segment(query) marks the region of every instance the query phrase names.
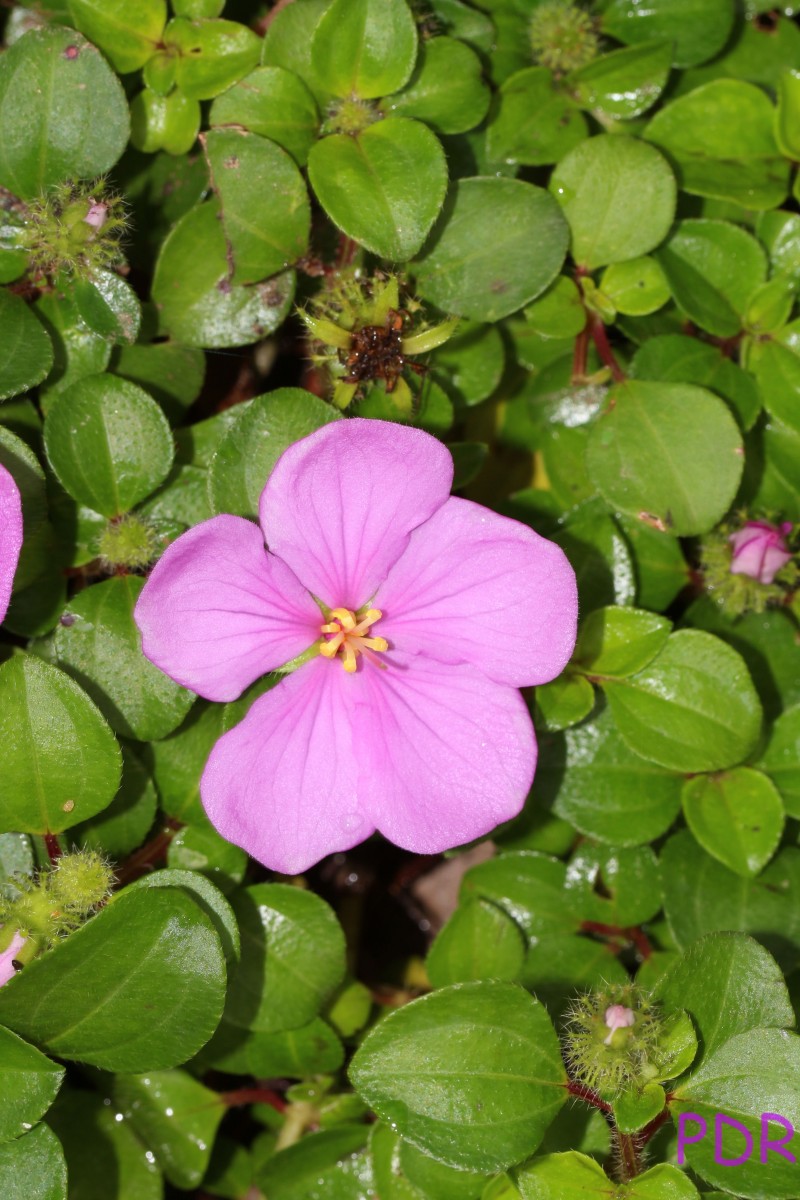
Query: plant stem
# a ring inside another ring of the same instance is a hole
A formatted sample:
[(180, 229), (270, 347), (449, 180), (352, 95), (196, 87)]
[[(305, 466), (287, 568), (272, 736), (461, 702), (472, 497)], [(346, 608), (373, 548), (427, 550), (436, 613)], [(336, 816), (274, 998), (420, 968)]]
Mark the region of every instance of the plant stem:
[(235, 1107), (253, 1103), (265, 1103), (281, 1113), (285, 1111), (287, 1106), (285, 1101), (278, 1093), (271, 1089), (262, 1087), (246, 1087), (219, 1094), (220, 1101), (227, 1107)]
[(566, 1088), (570, 1095), (580, 1099), (603, 1112), (609, 1114), (612, 1112), (612, 1106), (604, 1100), (591, 1089), (573, 1080), (567, 1080)]
[(639, 1135), (635, 1134), (626, 1134), (615, 1129), (619, 1159), (619, 1165), (620, 1182), (626, 1183), (641, 1173), (641, 1166)]
[(588, 327), (601, 361), (610, 369), (613, 379), (617, 382), (623, 382), (627, 379), (627, 375), (622, 369), (617, 361), (607, 335), (603, 322), (595, 315), (591, 313), (588, 316)]
[(124, 886), (148, 872), (164, 860), (169, 846), (174, 836), (182, 827), (181, 823), (167, 817), (164, 827), (149, 841), (132, 854), (120, 867), (116, 872), (117, 886)]
[(585, 920), (581, 924), (582, 932), (595, 933), (603, 936), (623, 938), (633, 943), (641, 957), (646, 960), (652, 955), (653, 951), (647, 935), (638, 927), (623, 927)]
[(52, 866), (56, 865), (63, 852), (56, 834), (48, 832), (44, 834), (44, 838), (45, 846)]
[(573, 363), (571, 381), (573, 385), (583, 382), (586, 378), (587, 368), (589, 337), (588, 324), (576, 337), (573, 355)]

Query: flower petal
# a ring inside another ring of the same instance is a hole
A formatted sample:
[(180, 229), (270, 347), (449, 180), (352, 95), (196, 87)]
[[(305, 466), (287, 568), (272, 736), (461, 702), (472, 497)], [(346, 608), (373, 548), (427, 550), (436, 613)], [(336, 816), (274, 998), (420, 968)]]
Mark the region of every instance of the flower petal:
[(532, 723), (519, 691), (493, 681), (466, 665), (441, 665), (423, 657), (392, 653), (385, 672), (366, 662), (351, 680), (361, 686), (354, 728), (354, 744), (360, 761), (359, 794), (364, 812), (389, 840), (416, 853), (437, 853), (472, 841), (519, 813), (528, 794), (536, 762), (536, 745)]
[(0, 465), (0, 623), (6, 616), (23, 538), (23, 528), (21, 500), (19, 491), (13, 478), (6, 468)]
[(559, 674), (574, 650), (577, 624), (577, 591), (575, 574), (562, 549), (525, 526), (464, 499), (451, 498), (423, 525), (413, 532), (406, 550), (376, 594), (374, 604), (385, 614), (374, 631), (404, 652), (422, 653), (441, 662), (469, 662), (498, 682), (521, 687), (546, 682)]
[(214, 701), (232, 701), (258, 677), (290, 661), (320, 637), (321, 614), (317, 605), (283, 562), (266, 552), (259, 527), (241, 517), (221, 515), (197, 525), (172, 543), (153, 569), (133, 613), (142, 635), (143, 654), (175, 681)]
[(453, 470), (450, 453), (435, 438), (417, 429), (372, 419), (349, 419), (333, 422), (291, 446), (279, 459), (260, 498), (260, 519), (269, 548), (292, 568), (309, 590), (331, 607), (357, 609), (368, 601), (406, 547), (410, 532), (433, 514), (448, 498)]
[(4, 985), (15, 976), (16, 970), (13, 964), (16, 957), (25, 944), (27, 939), (21, 935), (17, 930), (13, 935), (11, 941), (6, 949), (0, 953), (0, 987)]
[(352, 747), (353, 677), (347, 675), (338, 664), (316, 658), (285, 679), (254, 703), (244, 720), (215, 744), (199, 784), (203, 803), (212, 824), (226, 838), (271, 869), (290, 875), (302, 872), (330, 853), (346, 850), (375, 831), (360, 809), (357, 797), (357, 774)]

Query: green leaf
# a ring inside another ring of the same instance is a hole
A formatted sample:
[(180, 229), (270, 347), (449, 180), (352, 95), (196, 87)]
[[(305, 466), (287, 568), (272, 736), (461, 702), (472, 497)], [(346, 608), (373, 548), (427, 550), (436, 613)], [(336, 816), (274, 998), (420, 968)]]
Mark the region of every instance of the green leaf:
[(327, 1200), (359, 1200), (369, 1188), (369, 1166), (357, 1152), (366, 1144), (367, 1128), (363, 1125), (344, 1125), (336, 1129), (324, 1130), (307, 1135), (298, 1143), (280, 1151), (269, 1159), (255, 1174), (256, 1187), (271, 1200), (315, 1200), (323, 1197)]
[(201, 1084), (185, 1071), (150, 1071), (145, 1075), (120, 1075), (115, 1078), (113, 1088), (114, 1099), (123, 1116), (146, 1145), (153, 1148), (155, 1159), (169, 1182), (179, 1189), (194, 1189), (199, 1185), (207, 1170), (217, 1130), (225, 1111), (221, 1096)]
[(639, 925), (655, 917), (661, 906), (660, 897), (652, 882), (657, 878), (658, 865), (652, 849), (646, 846), (628, 848), (594, 844), (584, 841), (577, 848), (570, 859), (565, 887), (582, 893), (587, 912), (596, 913), (599, 920), (610, 925), (629, 927)]
[(319, 113), (313, 95), (298, 76), (280, 67), (259, 67), (215, 100), (210, 110), (210, 123), (213, 128), (235, 125), (276, 143), (289, 153), (300, 166), (305, 165), (309, 152), (317, 137), (319, 124)]
[(571, 338), (582, 332), (586, 324), (586, 313), (580, 292), (574, 281), (565, 275), (559, 275), (555, 281), (540, 298), (526, 308), (524, 314), (527, 321), (534, 331), (546, 338)]
[(383, 101), (382, 106), (389, 114), (414, 118), (426, 122), (439, 134), (458, 134), (473, 128), (483, 120), (490, 104), (490, 92), (482, 77), (482, 63), (472, 49), (461, 41), (448, 37), (434, 37), (421, 43), (416, 69), (405, 87)]
[(800, 705), (796, 705), (781, 713), (771, 728), (769, 741), (757, 766), (766, 772), (776, 785), (785, 804), (788, 815), (796, 818), (800, 818)]
[(199, 349), (168, 342), (157, 342), (124, 346), (115, 349), (112, 361), (112, 373), (145, 389), (161, 406), (172, 423), (179, 423), (184, 419), (186, 410), (200, 394), (205, 374), (205, 357)]
[(450, 339), (434, 352), (431, 361), (432, 370), (446, 391), (457, 394), (460, 401), (469, 406), (477, 404), (488, 398), (495, 390), (501, 381), (506, 361), (504, 341), (497, 327), (470, 322), (462, 322)]
[(703, 1056), (707, 1056), (731, 1038), (750, 1029), (766, 1027), (793, 1027), (795, 1020), (786, 984), (776, 961), (756, 940), (740, 932), (712, 932), (691, 943), (680, 957), (666, 968), (655, 984), (653, 995), (670, 1010), (684, 1009), (690, 1014), (700, 1036)]
[(571, 97), (556, 87), (551, 71), (544, 67), (528, 67), (511, 75), (501, 86), (497, 99), (497, 107), (488, 124), (486, 139), (487, 156), (493, 161), (531, 165), (546, 165), (557, 162), (567, 152), (587, 137), (588, 131), (586, 120)]
[(569, 88), (581, 106), (615, 119), (629, 119), (640, 115), (655, 104), (665, 88), (672, 64), (673, 42), (657, 38), (601, 55), (569, 76)]
[(684, 948), (704, 934), (721, 930), (737, 930), (757, 936), (786, 972), (800, 963), (800, 952), (797, 947), (800, 939), (800, 851), (792, 847), (783, 849), (758, 877), (749, 880), (738, 876), (702, 850), (687, 830), (672, 836), (663, 847), (660, 857), (665, 912), (670, 929), (679, 947)]
[(580, 898), (565, 890), (566, 866), (558, 860), (537, 852), (521, 851), (503, 854), (469, 869), (462, 879), (461, 898), (480, 897), (503, 909), (531, 940), (547, 935), (576, 932), (581, 923)]
[(413, 70), (417, 54), (417, 32), (413, 16), (405, 0), (334, 0), (317, 25), (311, 47), (311, 61), (315, 72), (323, 87), (333, 94), (345, 98), (372, 99), (398, 91), (408, 80)]
[(199, 101), (189, 97), (176, 88), (164, 97), (151, 88), (146, 88), (133, 99), (131, 106), (131, 143), (137, 149), (145, 153), (152, 154), (162, 150), (172, 155), (183, 155), (189, 153), (197, 138), (201, 123), (201, 113)]
[[(795, 1034), (775, 1029), (751, 1029), (732, 1038), (707, 1057), (697, 1071), (675, 1089), (670, 1109), (675, 1119), (683, 1113), (697, 1114), (706, 1121), (709, 1131), (714, 1125), (716, 1114), (723, 1113), (746, 1127), (758, 1146), (761, 1133), (762, 1114), (778, 1113), (796, 1129), (800, 1120), (800, 1039)], [(757, 1156), (738, 1166), (726, 1164), (720, 1159), (736, 1159), (746, 1150), (740, 1130), (723, 1127), (720, 1146), (712, 1136), (685, 1147), (686, 1163), (702, 1178), (727, 1190), (733, 1186), (739, 1195), (765, 1200), (794, 1197), (797, 1190), (795, 1162), (773, 1153), (766, 1169)], [(787, 1129), (776, 1122), (768, 1122), (769, 1135), (773, 1141), (784, 1138)], [(687, 1136), (699, 1132), (694, 1122), (688, 1121)], [(789, 1143), (796, 1157), (797, 1141)]]
[(666, 1164), (660, 1164), (637, 1176), (627, 1184), (615, 1185), (597, 1162), (585, 1155), (572, 1151), (559, 1154), (545, 1155), (513, 1173), (522, 1200), (591, 1200), (592, 1196), (599, 1200), (679, 1200), (699, 1200), (699, 1193), (684, 1173), (677, 1168)]
[(37, 580), (53, 555), (52, 532), (47, 521), (47, 503), (44, 473), (36, 456), (22, 440), (0, 424), (0, 462), (12, 476), (20, 492), (23, 514), (23, 542), (14, 579), (15, 590), (19, 592)]
[(56, 632), (55, 650), (59, 663), (82, 684), (117, 732), (144, 741), (161, 738), (172, 732), (182, 721), (195, 699), (194, 694), (174, 682), (141, 654), (139, 632), (133, 620), (133, 610), (145, 582), (140, 576), (127, 575), (113, 578), (84, 589), (70, 602)]
[(214, 188), (221, 202), (221, 219), (229, 249), (233, 285), (258, 282), (288, 267), (307, 251), (310, 228), (310, 207), (306, 187), (298, 169), (290, 155), (273, 142), (254, 134), (239, 130), (217, 130), (205, 134), (203, 139)]
[(774, 854), (780, 840), (784, 824), (784, 809), (780, 794), (767, 776), (751, 768), (742, 767), (715, 775), (700, 775), (688, 780), (684, 786), (682, 796), (683, 811), (689, 828), (702, 847), (736, 873), (745, 877), (757, 875)]
[(63, 672), (31, 655), (17, 655), (0, 666), (0, 829), (35, 833), (60, 832), (100, 811), (110, 803), (119, 786), (121, 765), (119, 746), (103, 718), (82, 689)]
[(116, 163), (126, 146), (129, 133), (128, 109), (121, 84), (99, 51), (75, 31), (52, 25), (30, 31), (8, 48), (0, 60), (0, 126), (4, 131), (0, 147), (0, 184), (26, 200), (67, 179), (92, 179), (105, 173)]
[(312, 47), (315, 30), (321, 18), (330, 6), (332, 0), (304, 0), (299, 5), (296, 1), (276, 14), (270, 24), (263, 44), (262, 63), (266, 66), (275, 66), (288, 70), (300, 78), (312, 92), (320, 107), (325, 107), (331, 98), (330, 94), (321, 83), (312, 66)]
[(519, 981), (545, 1004), (554, 1019), (564, 1018), (577, 992), (627, 984), (628, 976), (618, 957), (614, 946), (604, 941), (597, 941), (575, 933), (543, 937), (533, 942), (529, 948)]
[(223, 732), (224, 707), (217, 704), (211, 705), (201, 700), (195, 704), (184, 722), (175, 733), (150, 745), (147, 749), (153, 764), (153, 776), (157, 787), (162, 808), (166, 815), (181, 823), (205, 819), (199, 797), (199, 780), (211, 749)]
[[(409, 1182), (421, 1190), (426, 1200), (476, 1200), (482, 1193), (487, 1177), (484, 1173), (460, 1170), (441, 1163), (420, 1151), (409, 1142), (398, 1139), (399, 1145), (399, 1166)], [(375, 1140), (373, 1136), (371, 1147), (375, 1162)], [(402, 1200), (412, 1200), (406, 1195)]]
[(74, 844), (92, 848), (117, 860), (132, 852), (144, 841), (154, 822), (158, 799), (152, 780), (138, 758), (127, 745), (122, 745), (123, 773), (120, 788), (113, 800), (100, 814), (72, 828), (70, 839)]
[(665, 1090), (657, 1083), (648, 1083), (640, 1091), (634, 1088), (615, 1099), (613, 1103), (614, 1119), (618, 1129), (624, 1133), (633, 1133), (645, 1127), (663, 1111), (665, 1103)]
[(112, 349), (109, 342), (87, 328), (79, 316), (75, 302), (66, 295), (43, 293), (36, 302), (35, 311), (47, 331), (52, 343), (54, 358), (53, 368), (38, 391), (42, 410), (46, 414), (52, 397), (85, 376), (102, 373), (108, 364)]
[(67, 1163), (71, 1190), (76, 1200), (109, 1200), (109, 1181), (114, 1180), (114, 1200), (163, 1200), (163, 1182), (152, 1153), (139, 1141), (128, 1122), (116, 1120), (114, 1108), (104, 1101), (104, 1096), (85, 1090), (65, 1090), (48, 1116), (48, 1123), (54, 1129), (63, 1145)]
[(171, 841), (167, 854), (168, 866), (204, 875), (217, 885), (223, 893), (229, 893), (243, 880), (249, 857), (245, 851), (223, 839), (207, 821), (197, 821), (179, 831)]
[(281, 388), (254, 399), (236, 419), (220, 443), (211, 463), (208, 487), (214, 513), (230, 513), (257, 518), (259, 498), (273, 467), (286, 448), (339, 416), (338, 412), (319, 398), (300, 388)]
[(750, 83), (731, 79), (716, 79), (669, 103), (650, 121), (645, 132), (647, 139), (662, 148), (677, 165), (682, 188), (689, 193), (728, 201), (751, 210), (771, 209), (781, 204), (789, 191), (789, 165), (780, 155), (773, 131), (775, 109), (764, 91)]
[(46, 1125), (41, 1124), (23, 1136), (0, 1146), (0, 1194), (9, 1198), (23, 1197), (27, 1200), (67, 1200), (67, 1169), (62, 1149), (57, 1138)]
[(89, 277), (76, 281), (73, 287), (73, 293), (79, 316), (91, 331), (112, 342), (134, 343), (138, 335), (141, 318), (141, 306), (135, 293), (128, 283), (112, 270), (97, 270)]
[(232, 1073), (253, 1075), (260, 1078), (305, 1078), (338, 1071), (344, 1060), (344, 1046), (328, 1024), (318, 1017), (298, 1029), (284, 1030), (272, 1033), (249, 1032), (229, 1023), (224, 1017), (215, 1035), (201, 1053), (202, 1062), (216, 1069)]
[(722, 640), (700, 630), (682, 630), (671, 634), (662, 652), (642, 671), (627, 679), (602, 682), (620, 734), (634, 752), (671, 770), (689, 772), (724, 770), (743, 761), (756, 745), (761, 729), (762, 711), (760, 702), (742, 657)]
[(644, 142), (620, 135), (599, 135), (577, 145), (558, 164), (551, 177), (550, 190), (559, 200), (572, 234), (572, 255), (578, 265), (590, 269), (639, 257), (654, 249), (667, 235), (675, 214), (676, 184), (672, 171), (663, 156)]
[[(400, 1139), (394, 1131), (378, 1121), (370, 1131), (369, 1144), (370, 1157), (374, 1178), (373, 1187), (382, 1200), (433, 1200), (429, 1193), (424, 1193), (406, 1177), (401, 1160), (401, 1153), (404, 1148), (415, 1149), (407, 1142)], [(434, 1159), (426, 1158), (427, 1162), (448, 1171), (452, 1174), (452, 1169), (436, 1163)]]
[(797, 132), (800, 115), (800, 75), (796, 70), (782, 72), (778, 82), (777, 107), (775, 126), (775, 134), (781, 153), (789, 159), (796, 159), (800, 154), (800, 139)]
[(72, 0), (68, 0), (69, 13), (75, 26), (107, 55), (111, 63), (121, 75), (138, 70), (156, 53), (167, 18), (166, 0)]
[[(155, 270), (152, 294), (159, 311), (161, 330), (186, 345), (217, 349), (256, 342), (277, 328), (288, 313), (294, 293), (294, 272), (288, 272), (253, 287), (231, 285), (225, 235), (218, 214), (220, 210), (218, 201), (210, 201), (193, 208), (179, 220), (163, 243)], [(197, 246), (203, 246), (203, 253), (198, 255)]]
[(221, 945), (209, 919), (188, 896), (177, 889), (154, 889), (121, 892), (94, 918), (51, 951), (27, 965), (0, 991), (0, 1021), (50, 1053), (113, 1071), (134, 1072), (162, 1069), (184, 1062), (209, 1039), (220, 1018), (225, 992), (225, 966)]
[(34, 869), (34, 861), (31, 840), (28, 836), (18, 833), (5, 833), (0, 835), (0, 896), (14, 894), (16, 889), (15, 885), (8, 886), (10, 880), (15, 876), (22, 878), (31, 876)]
[(555, 279), (565, 259), (569, 232), (556, 201), (542, 189), (520, 181), (497, 178), (471, 178), (454, 183), (442, 219), (429, 248), (415, 265), (419, 294), (442, 309), (480, 321), (496, 321), (531, 302)]
[(515, 980), (519, 978), (525, 955), (525, 941), (518, 927), (499, 907), (480, 899), (471, 899), (458, 907), (433, 942), (426, 961), (426, 971), (433, 987), (442, 987), (455, 983), (484, 979)]
[(630, 750), (618, 733), (610, 712), (606, 710), (592, 721), (567, 731), (563, 736), (544, 739), (533, 790), (534, 803), (540, 798), (554, 802), (554, 811), (585, 834), (612, 845), (635, 846), (650, 841), (664, 833), (673, 822), (680, 808), (681, 777), (645, 760)]
[(602, 6), (601, 26), (604, 32), (630, 45), (636, 45), (654, 38), (668, 38), (674, 45), (674, 64), (677, 68), (694, 66), (713, 58), (727, 42), (734, 22), (735, 10), (733, 0), (650, 0), (646, 6), (637, 5), (634, 0), (611, 0)]
[(198, 872), (178, 869), (161, 869), (149, 872), (127, 886), (126, 894), (136, 889), (155, 888), (178, 888), (187, 894), (209, 919), (217, 932), (227, 963), (237, 963), (241, 953), (240, 935), (233, 910), (221, 891), (208, 879)]
[(0, 292), (0, 401), (26, 391), (40, 383), (49, 373), (53, 364), (53, 348), (47, 333), (28, 306), (22, 299), (3, 288)]
[(447, 186), (447, 166), (443, 150), (437, 138), (422, 123), (403, 117), (390, 117), (369, 127), (356, 137), (337, 133), (316, 143), (309, 155), (309, 177), (318, 199), (333, 222), (349, 236), (379, 256), (398, 262), (405, 262), (418, 252), (441, 209)]
[(344, 937), (336, 917), (326, 903), (313, 893), (284, 884), (259, 884), (238, 892), (233, 902), (242, 934), (242, 955), (240, 964), (232, 979), (225, 1012), (225, 1022), (240, 1029), (268, 1033), (300, 1028), (314, 1018), (344, 976)]
[[(553, 538), (565, 551), (576, 573), (581, 611), (611, 603), (625, 604), (634, 603), (636, 583), (633, 562), (626, 538), (601, 501), (589, 501), (575, 507), (565, 519)], [(567, 468), (568, 479), (564, 481), (566, 489), (570, 477), (574, 480), (575, 463), (570, 459)], [(544, 457), (548, 473), (552, 475), (553, 459), (545, 453)], [(582, 460), (584, 456), (585, 439), (581, 439), (576, 446)], [(559, 443), (566, 442), (567, 426), (559, 431)], [(553, 455), (559, 452), (554, 446)]]
[(536, 724), (550, 731), (558, 731), (577, 724), (590, 714), (594, 706), (595, 698), (594, 689), (585, 677), (565, 673), (550, 683), (536, 688), (537, 718)]
[(724, 516), (736, 494), (743, 470), (743, 449), (741, 435), (727, 406), (707, 389), (685, 384), (668, 384), (631, 380), (614, 387), (608, 394), (605, 409), (591, 428), (587, 450), (587, 466), (592, 480), (612, 507), (632, 516), (651, 521), (677, 535), (686, 536), (707, 532)]
[(10, 1031), (0, 1026), (0, 1069), (3, 1079), (3, 1091), (0, 1097), (0, 1143), (17, 1138), (36, 1124), (51, 1105), (64, 1078), (64, 1069)]
[(767, 263), (764, 250), (754, 237), (745, 230), (727, 221), (699, 219), (692, 219), (679, 222), (669, 239), (659, 252), (658, 258), (676, 302), (691, 320), (706, 331), (721, 337), (732, 337), (740, 331), (751, 294), (766, 278)]
[(500, 982), (476, 982), (455, 985), (430, 994), (394, 1011), (370, 1032), (355, 1054), (348, 1073), (356, 1090), (378, 1115), (415, 1146), (448, 1165), (479, 1171), (499, 1171), (533, 1153), (566, 1098), (565, 1076), (558, 1040), (545, 1008), (517, 985)]
[(189, 20), (177, 16), (169, 22), (163, 36), (164, 46), (177, 55), (176, 76), (177, 86), (183, 95), (194, 100), (212, 99), (244, 77), (258, 64), (261, 52), (261, 40), (254, 32), (239, 22), (214, 19)]
[(641, 609), (611, 606), (598, 609), (589, 614), (581, 625), (572, 661), (588, 675), (623, 677), (634, 674), (645, 667), (664, 648), (671, 629), (671, 623), (668, 619)]
[(762, 401), (769, 412), (785, 425), (789, 426), (795, 433), (800, 433), (800, 357), (774, 340), (770, 340), (760, 347), (756, 368), (756, 378)]
[(640, 379), (701, 385), (715, 392), (728, 403), (742, 428), (747, 432), (754, 424), (761, 409), (761, 401), (752, 376), (726, 357), (721, 349), (695, 338), (676, 334), (668, 334), (649, 338), (638, 350), (631, 365), (633, 375)]
[(166, 477), (172, 466), (174, 449), (170, 427), (160, 407), (138, 386), (110, 375), (98, 375), (80, 381), (60, 394), (49, 409), (44, 428), (45, 447), (51, 464), (64, 488), (80, 503), (108, 517), (114, 517), (127, 512), (152, 492)]
[(670, 292), (663, 271), (656, 260), (647, 255), (621, 263), (615, 263), (606, 268), (600, 281), (600, 291), (611, 303), (616, 311), (625, 315), (646, 316), (664, 306), (670, 298)]

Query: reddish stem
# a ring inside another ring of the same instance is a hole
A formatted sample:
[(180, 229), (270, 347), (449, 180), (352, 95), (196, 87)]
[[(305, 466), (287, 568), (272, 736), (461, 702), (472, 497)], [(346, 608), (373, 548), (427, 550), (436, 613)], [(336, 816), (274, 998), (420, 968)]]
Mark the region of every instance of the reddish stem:
[[(670, 1114), (667, 1105), (665, 1107), (638, 1135), (640, 1146), (644, 1147), (647, 1143), (669, 1119)], [(671, 1094), (667, 1094), (666, 1100), (668, 1104), (672, 1097)]]
[(573, 1080), (568, 1080), (566, 1085), (566, 1090), (572, 1095), (605, 1113), (612, 1113), (612, 1106), (606, 1102), (590, 1088)]
[(261, 35), (265, 35), (274, 19), (278, 16), (280, 12), (291, 4), (294, 0), (276, 0), (276, 2), (268, 13), (258, 21), (255, 27), (255, 31)]
[(587, 372), (589, 337), (588, 323), (583, 330), (577, 335), (573, 352), (572, 383), (576, 384), (585, 380)]
[(263, 1103), (272, 1107), (277, 1111), (283, 1113), (286, 1109), (286, 1102), (278, 1093), (271, 1089), (258, 1087), (244, 1088), (222, 1093), (219, 1097), (222, 1103), (227, 1107), (241, 1106), (252, 1103)]
[(601, 361), (610, 369), (613, 379), (617, 382), (623, 382), (628, 378), (617, 361), (607, 335), (603, 322), (593, 314), (589, 314), (588, 327)]
[(57, 835), (53, 833), (47, 832), (44, 836), (45, 845), (51, 865), (56, 865), (63, 852), (60, 844)]
[(120, 867), (116, 873), (118, 886), (124, 886), (145, 874), (165, 859), (166, 853), (174, 836), (182, 828), (182, 824), (167, 817), (165, 827), (149, 841), (132, 854)]
[(652, 955), (653, 949), (645, 933), (639, 927), (623, 927), (592, 921), (582, 921), (581, 930), (588, 933), (595, 933), (602, 936), (623, 938), (633, 943), (641, 957), (646, 960)]

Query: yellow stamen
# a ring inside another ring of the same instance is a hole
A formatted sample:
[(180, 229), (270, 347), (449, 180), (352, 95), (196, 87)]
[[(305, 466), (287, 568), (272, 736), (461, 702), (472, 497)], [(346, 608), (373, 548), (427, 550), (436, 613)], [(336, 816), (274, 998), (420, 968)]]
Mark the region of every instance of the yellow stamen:
[(384, 664), (377, 661), (372, 652), (384, 652), (389, 648), (388, 643), (384, 637), (368, 636), (372, 625), (383, 617), (379, 609), (371, 609), (357, 616), (352, 610), (340, 608), (329, 611), (330, 620), (321, 627), (321, 633), (325, 635), (320, 643), (320, 654), (327, 658), (332, 659), (341, 653), (341, 661), (345, 671), (351, 674), (356, 671), (358, 658), (361, 654), (383, 668)]

